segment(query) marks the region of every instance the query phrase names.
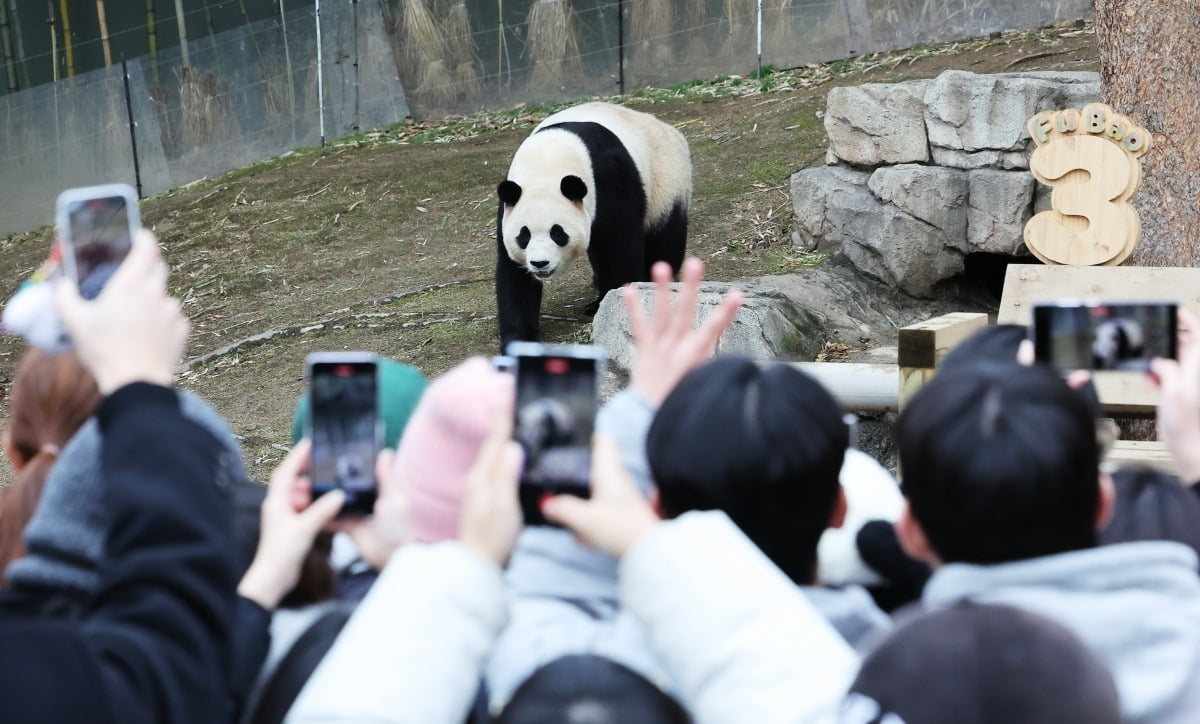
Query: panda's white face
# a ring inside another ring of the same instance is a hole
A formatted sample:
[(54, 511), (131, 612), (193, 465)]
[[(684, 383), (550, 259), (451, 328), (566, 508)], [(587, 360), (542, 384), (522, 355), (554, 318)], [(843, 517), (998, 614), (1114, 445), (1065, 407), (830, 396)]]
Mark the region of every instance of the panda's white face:
[[(511, 181), (505, 181), (500, 192), (504, 210), (501, 226), (504, 244), (509, 257), (541, 282), (549, 281), (587, 250), (590, 232), (590, 221), (581, 200), (573, 201), (563, 194), (557, 182), (549, 193), (531, 189), (523, 189)], [(515, 197), (515, 204), (507, 203)]]

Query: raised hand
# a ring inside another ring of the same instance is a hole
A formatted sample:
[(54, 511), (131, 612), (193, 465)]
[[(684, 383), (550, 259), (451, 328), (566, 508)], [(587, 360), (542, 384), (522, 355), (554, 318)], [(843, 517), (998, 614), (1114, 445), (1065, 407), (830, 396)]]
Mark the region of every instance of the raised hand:
[(661, 403), (679, 380), (688, 372), (709, 358), (719, 337), (732, 322), (743, 300), (742, 292), (736, 289), (729, 291), (709, 317), (699, 328), (695, 328), (698, 292), (704, 273), (704, 263), (693, 256), (683, 263), (681, 289), (675, 304), (671, 303), (671, 268), (664, 262), (656, 263), (651, 270), (655, 288), (652, 319), (648, 319), (643, 311), (639, 292), (631, 286), (624, 287), (622, 294), (630, 317), (634, 343), (634, 357), (631, 372), (630, 386), (655, 406)]
[(542, 507), (543, 514), (550, 520), (571, 530), (581, 542), (617, 557), (624, 555), (633, 545), (661, 521), (621, 464), (618, 450), (613, 440), (598, 435), (593, 442), (591, 477), (591, 499), (584, 499), (568, 495), (558, 495), (547, 500)]
[(1178, 311), (1178, 360), (1159, 358), (1151, 361), (1151, 381), (1161, 388), (1161, 398), (1156, 412), (1159, 435), (1176, 465), (1176, 472), (1183, 481), (1190, 483), (1200, 481), (1200, 322), (1190, 311), (1181, 307)]
[(258, 546), (254, 560), (239, 584), (238, 592), (269, 610), (274, 609), (285, 594), (294, 587), (299, 579), (301, 566), (318, 533), (334, 519), (344, 502), (342, 490), (334, 490), (313, 501), (311, 497), (311, 482), (305, 473), (309, 463), (311, 446), (305, 438), (293, 448), (272, 474), (267, 494), (261, 507), (261, 526)]
[(139, 381), (171, 385), (191, 327), (182, 313), (179, 301), (168, 296), (166, 286), (168, 268), (160, 253), (156, 238), (149, 231), (141, 230), (135, 235), (130, 252), (96, 298), (88, 302), (81, 298), (74, 280), (61, 278), (56, 281), (56, 305), (81, 360), (94, 376), (101, 392), (106, 395), (130, 383)]
[(460, 518), (460, 540), (466, 546), (500, 566), (505, 566), (523, 526), (517, 487), (523, 460), (523, 453), (519, 443), (512, 440), (513, 404), (510, 400), (498, 408), (489, 433), (468, 475)]

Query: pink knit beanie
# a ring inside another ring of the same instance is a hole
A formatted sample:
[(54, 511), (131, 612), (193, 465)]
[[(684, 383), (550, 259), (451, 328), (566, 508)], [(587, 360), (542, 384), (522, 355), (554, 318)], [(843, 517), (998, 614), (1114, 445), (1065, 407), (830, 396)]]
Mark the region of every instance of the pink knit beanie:
[(401, 437), (393, 462), (394, 479), (408, 498), (414, 541), (431, 543), (458, 537), (460, 509), (467, 474), (475, 460), (498, 408), (513, 397), (514, 384), (511, 375), (495, 371), (486, 359), (473, 356), (436, 379), (426, 388)]

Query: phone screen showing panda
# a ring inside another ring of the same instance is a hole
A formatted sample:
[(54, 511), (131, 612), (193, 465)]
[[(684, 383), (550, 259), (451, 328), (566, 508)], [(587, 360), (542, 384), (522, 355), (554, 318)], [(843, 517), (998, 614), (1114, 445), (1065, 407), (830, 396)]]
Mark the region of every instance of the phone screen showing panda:
[(63, 232), (74, 267), (76, 280), (81, 296), (87, 299), (95, 298), (131, 249), (134, 229), (130, 221), (130, 211), (127, 200), (123, 195), (75, 200), (68, 203), (66, 211), (68, 223)]
[(312, 457), (310, 468), (313, 498), (338, 488), (343, 490), (346, 498), (340, 516), (364, 516), (372, 514), (377, 494), (375, 462), (378, 451), (377, 369), (375, 361), (316, 362), (310, 366), (309, 396)]
[(1038, 305), (1034, 306), (1033, 327), (1036, 356), (1039, 361), (1048, 363), (1061, 370), (1077, 370), (1146, 372), (1149, 368), (1149, 361), (1157, 357), (1172, 358), (1176, 356), (1177, 334), (1176, 303), (1132, 303), (1110, 304), (1086, 302)]
[(591, 459), (591, 441), (597, 409), (597, 358), (549, 354), (543, 356), (516, 355), (516, 399), (514, 437), (524, 449), (524, 466), (521, 477), (520, 498), (526, 525), (548, 525), (540, 511), (541, 502), (547, 495), (570, 494), (585, 498), (590, 496), (589, 482)]

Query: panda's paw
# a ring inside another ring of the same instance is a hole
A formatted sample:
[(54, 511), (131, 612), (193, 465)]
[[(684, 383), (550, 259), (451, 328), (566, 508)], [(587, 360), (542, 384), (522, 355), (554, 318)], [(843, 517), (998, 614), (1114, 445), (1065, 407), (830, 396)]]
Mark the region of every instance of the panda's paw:
[(593, 317), (598, 311), (601, 301), (599, 298), (594, 301), (586, 306), (584, 310), (585, 315), (589, 317)]

